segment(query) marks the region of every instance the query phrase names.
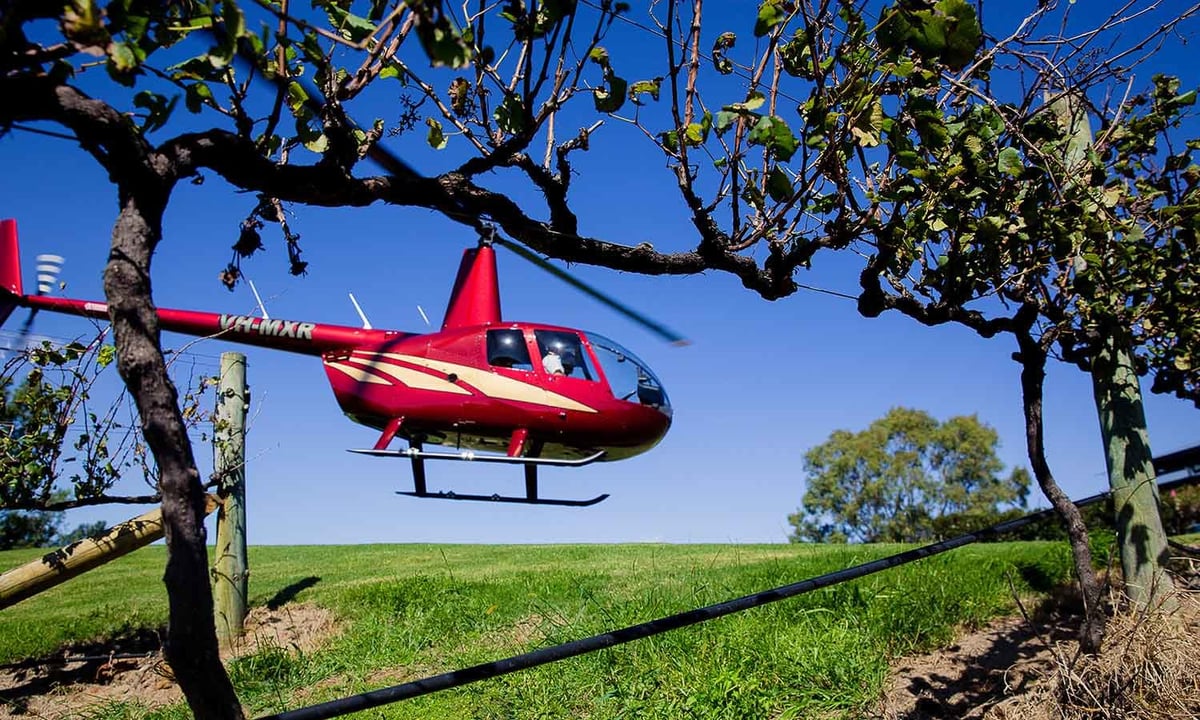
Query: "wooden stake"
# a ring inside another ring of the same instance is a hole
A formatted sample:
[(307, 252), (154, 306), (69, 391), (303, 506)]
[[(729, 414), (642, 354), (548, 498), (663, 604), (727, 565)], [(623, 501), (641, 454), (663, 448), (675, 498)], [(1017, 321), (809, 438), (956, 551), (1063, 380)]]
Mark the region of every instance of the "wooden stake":
[(228, 648), (242, 636), (247, 610), (248, 568), (246, 536), (245, 489), (245, 420), (249, 397), (246, 381), (246, 358), (242, 353), (226, 352), (222, 354), (217, 406), (217, 422), (214, 434), (214, 470), (219, 480), (218, 493), (222, 501), (222, 509), (218, 515), (215, 565), (213, 569), (214, 585), (215, 621), (218, 639), (223, 648)]
[[(0, 610), (64, 582), (89, 570), (134, 551), (163, 537), (162, 509), (155, 509), (116, 526), (95, 537), (78, 541), (31, 562), (0, 575)], [(209, 494), (206, 498), (206, 514), (210, 513), (220, 504), (216, 497)]]

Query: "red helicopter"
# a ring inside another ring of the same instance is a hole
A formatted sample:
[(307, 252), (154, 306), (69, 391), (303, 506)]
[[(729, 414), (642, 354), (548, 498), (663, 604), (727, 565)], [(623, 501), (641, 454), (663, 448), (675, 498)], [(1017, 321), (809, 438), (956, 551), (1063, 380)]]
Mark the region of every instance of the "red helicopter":
[[(364, 316), (363, 328), (279, 319), (160, 308), (157, 312), (161, 329), (320, 357), (340, 408), (352, 421), (381, 431), (373, 447), (351, 452), (411, 459), (414, 491), (399, 493), (413, 497), (586, 507), (608, 498), (607, 494), (584, 500), (540, 498), (537, 471), (540, 466), (574, 467), (635, 456), (656, 446), (670, 427), (673, 413), (663, 385), (647, 365), (618, 344), (600, 335), (541, 323), (502, 321), (494, 242), (501, 242), (535, 262), (544, 262), (523, 248), (494, 237), (483, 237), (477, 247), (465, 250), (440, 332), (422, 334), (372, 328)], [(522, 497), (430, 492), (426, 485), (425, 460), (454, 460), (523, 465), (526, 494)], [(107, 320), (106, 303), (23, 293), (16, 222), (0, 219), (0, 325), (17, 306)], [(681, 339), (633, 312), (600, 298), (678, 343)], [(425, 451), (425, 443), (452, 447), (454, 451)], [(406, 449), (388, 449), (398, 437), (409, 442)]]

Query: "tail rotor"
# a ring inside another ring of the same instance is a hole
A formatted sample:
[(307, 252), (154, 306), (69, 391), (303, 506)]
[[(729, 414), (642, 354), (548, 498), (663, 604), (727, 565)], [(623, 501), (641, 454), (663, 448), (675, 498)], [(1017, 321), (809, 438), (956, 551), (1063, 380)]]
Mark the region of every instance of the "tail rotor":
[[(8, 318), (16, 307), (27, 304), (22, 285), (19, 246), (16, 220), (4, 219), (0, 221), (0, 325)], [(59, 275), (65, 261), (63, 257), (55, 254), (44, 254), (36, 256), (37, 290), (36, 295), (41, 296), (51, 293), (57, 284)], [(19, 350), (26, 347), (38, 310), (35, 306), (18, 331), (15, 346)]]

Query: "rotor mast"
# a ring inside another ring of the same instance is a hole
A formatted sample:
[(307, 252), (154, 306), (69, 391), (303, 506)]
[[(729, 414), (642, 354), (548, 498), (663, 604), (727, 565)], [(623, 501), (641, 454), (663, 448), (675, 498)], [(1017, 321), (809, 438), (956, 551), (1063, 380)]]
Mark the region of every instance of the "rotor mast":
[(477, 247), (465, 250), (463, 255), (444, 318), (442, 330), (458, 327), (475, 326), (501, 322), (501, 314), (499, 288), (495, 255), (490, 236), (482, 236)]

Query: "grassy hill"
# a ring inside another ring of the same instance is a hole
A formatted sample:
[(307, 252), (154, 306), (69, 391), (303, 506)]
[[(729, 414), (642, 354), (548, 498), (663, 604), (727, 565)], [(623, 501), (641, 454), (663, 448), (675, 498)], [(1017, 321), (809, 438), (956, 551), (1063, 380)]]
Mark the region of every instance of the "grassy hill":
[[(899, 546), (553, 545), (549, 546), (358, 545), (250, 548), (251, 605), (308, 602), (330, 609), (339, 618), (342, 631), (319, 650), (302, 655), (274, 646), (233, 662), (230, 673), (248, 710), (257, 716), (512, 655), (807, 578), (893, 553)], [(876, 699), (890, 659), (947, 642), (959, 626), (975, 626), (1014, 609), (1010, 581), (1023, 595), (1044, 592), (1070, 578), (1070, 558), (1063, 543), (1017, 543), (975, 546), (716, 621), (555, 664), (372, 711), (371, 718), (779, 718), (856, 716)], [(160, 582), (165, 550), (160, 545), (142, 550), (0, 613), (0, 663), (50, 654), (67, 643), (130, 634), (165, 624), (165, 593)], [(0, 551), (0, 572), (39, 556), (38, 551)], [(91, 717), (144, 717), (140, 707), (110, 705)], [(187, 717), (176, 708), (150, 716)]]

